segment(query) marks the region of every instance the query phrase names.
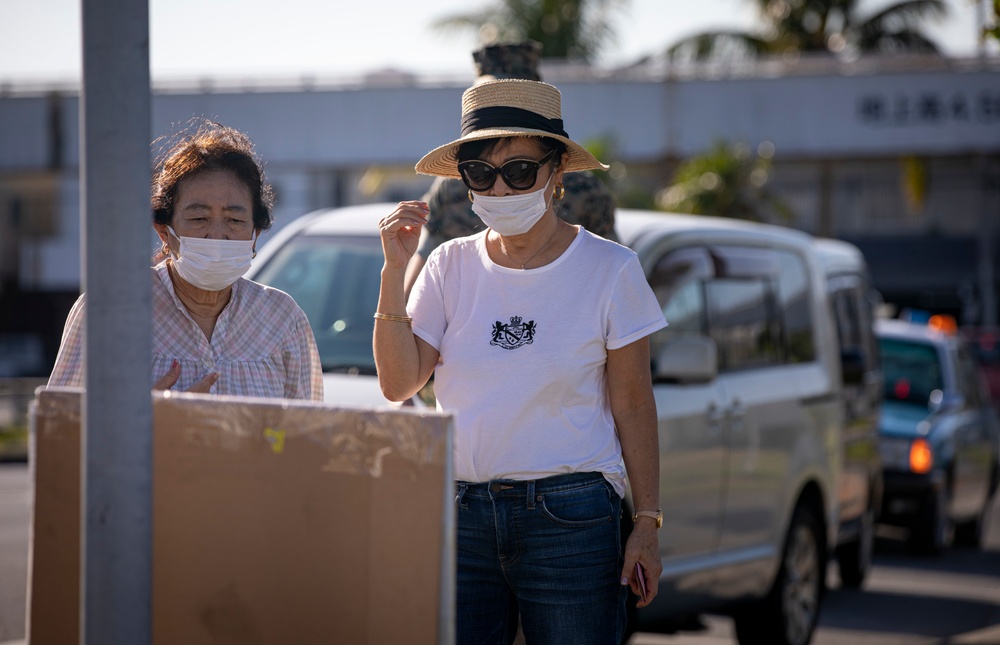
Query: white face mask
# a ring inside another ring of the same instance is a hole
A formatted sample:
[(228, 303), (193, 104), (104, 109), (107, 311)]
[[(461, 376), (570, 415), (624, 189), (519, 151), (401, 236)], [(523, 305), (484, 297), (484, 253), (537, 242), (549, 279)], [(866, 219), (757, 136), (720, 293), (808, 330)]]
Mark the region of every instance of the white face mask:
[(180, 236), (170, 227), (166, 227), (180, 242), (179, 252), (173, 261), (173, 266), (182, 279), (199, 288), (210, 291), (219, 291), (231, 285), (250, 268), (255, 240), (233, 240), (198, 238)]
[(481, 218), (486, 225), (500, 235), (509, 236), (520, 235), (531, 229), (548, 209), (548, 202), (550, 177), (544, 187), (536, 191), (528, 193), (499, 196), (480, 195), (473, 192), (472, 210)]

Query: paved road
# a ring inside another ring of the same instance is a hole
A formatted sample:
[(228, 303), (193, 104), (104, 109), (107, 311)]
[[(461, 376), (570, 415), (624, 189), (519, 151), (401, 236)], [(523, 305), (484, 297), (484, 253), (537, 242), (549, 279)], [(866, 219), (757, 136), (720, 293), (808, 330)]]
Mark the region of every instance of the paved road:
[[(832, 568), (829, 578), (832, 587), (827, 597), (813, 645), (1000, 645), (1000, 499), (999, 495), (984, 552), (954, 549), (942, 558), (919, 558), (908, 555), (900, 542), (887, 534), (878, 541), (874, 568), (865, 592), (838, 590), (836, 574)], [(0, 642), (23, 639), (30, 513), (30, 484), (27, 464), (0, 464)], [(639, 634), (632, 638), (629, 645), (733, 645), (731, 622), (726, 619), (709, 617), (707, 631), (696, 634), (667, 635)]]
[(31, 486), (28, 466), (23, 463), (0, 463), (0, 642), (23, 638), (25, 631), (25, 606), (30, 518), (30, 502)]
[[(813, 645), (1000, 645), (1000, 494), (991, 513), (993, 517), (982, 552), (955, 548), (939, 559), (910, 556), (899, 539), (900, 535), (889, 530), (880, 531), (872, 573), (863, 591), (839, 590), (835, 568), (831, 567), (828, 582), (831, 586), (823, 606)], [(647, 634), (636, 634), (628, 645), (732, 645), (736, 642), (729, 619), (710, 617), (706, 621), (708, 629), (704, 632), (671, 636)]]

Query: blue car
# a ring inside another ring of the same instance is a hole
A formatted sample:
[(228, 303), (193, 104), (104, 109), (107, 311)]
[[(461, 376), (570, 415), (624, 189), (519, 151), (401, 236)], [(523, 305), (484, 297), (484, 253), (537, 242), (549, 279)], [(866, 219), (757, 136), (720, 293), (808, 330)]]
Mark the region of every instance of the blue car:
[(949, 320), (934, 316), (928, 324), (896, 320), (879, 320), (876, 326), (885, 379), (885, 397), (879, 418), (880, 450), (884, 473), (884, 491), (880, 523), (909, 528), (909, 543), (917, 552), (941, 555), (952, 543), (980, 547), (987, 517), (998, 482), (998, 454), (1000, 450), (997, 416), (983, 378), (968, 343), (955, 332), (954, 324), (933, 324)]

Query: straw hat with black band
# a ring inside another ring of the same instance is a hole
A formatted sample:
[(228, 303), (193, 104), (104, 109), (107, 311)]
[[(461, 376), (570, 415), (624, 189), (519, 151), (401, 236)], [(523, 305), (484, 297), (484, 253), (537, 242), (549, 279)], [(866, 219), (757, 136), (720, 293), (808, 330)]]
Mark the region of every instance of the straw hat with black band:
[(463, 92), (461, 137), (426, 154), (414, 167), (417, 173), (459, 179), (457, 152), (461, 144), (471, 141), (492, 138), (527, 136), (547, 137), (561, 141), (567, 146), (567, 154), (563, 170), (567, 172), (598, 169), (607, 170), (608, 166), (603, 164), (584, 148), (570, 139), (564, 129), (561, 114), (561, 94), (557, 88), (544, 82), (520, 79), (497, 79), (476, 84)]

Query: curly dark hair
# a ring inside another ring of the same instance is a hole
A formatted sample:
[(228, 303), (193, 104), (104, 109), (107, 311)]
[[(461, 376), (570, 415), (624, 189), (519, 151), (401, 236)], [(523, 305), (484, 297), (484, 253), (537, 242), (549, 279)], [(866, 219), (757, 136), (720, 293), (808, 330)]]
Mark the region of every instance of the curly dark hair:
[(158, 139), (154, 145), (162, 141), (166, 148), (156, 164), (152, 178), (151, 203), (154, 223), (172, 225), (179, 183), (207, 171), (222, 170), (233, 173), (249, 190), (253, 204), (253, 224), (258, 231), (266, 231), (272, 226), (274, 198), (272, 187), (266, 183), (262, 163), (256, 154), (253, 143), (247, 135), (233, 128), (205, 119), (194, 119), (184, 129), (167, 138)]

